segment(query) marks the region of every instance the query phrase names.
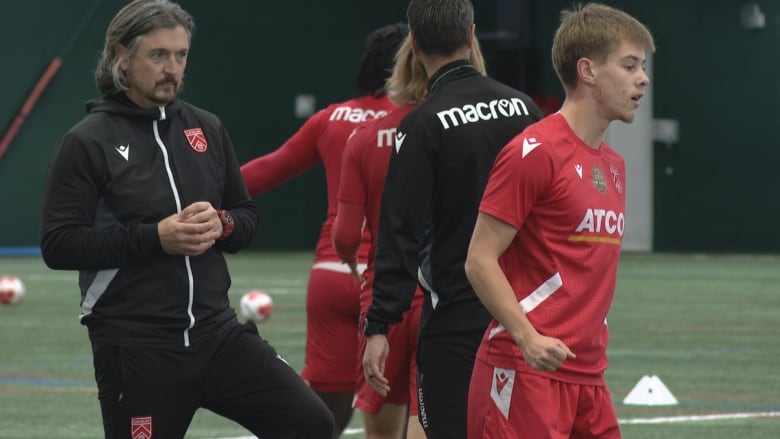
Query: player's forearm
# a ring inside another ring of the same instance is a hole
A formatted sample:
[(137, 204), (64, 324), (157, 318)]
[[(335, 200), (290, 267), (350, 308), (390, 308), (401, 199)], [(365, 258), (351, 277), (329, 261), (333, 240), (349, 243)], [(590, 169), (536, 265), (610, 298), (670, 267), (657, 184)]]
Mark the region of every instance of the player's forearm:
[(341, 201), (338, 203), (337, 214), (331, 230), (331, 235), (334, 248), (340, 259), (345, 262), (354, 262), (357, 258), (357, 253), (362, 240), (362, 233), (363, 211), (357, 205)]
[(377, 244), (374, 257), (375, 273), (373, 284), (373, 302), (368, 312), (368, 317), (390, 323), (396, 323), (402, 321), (403, 313), (411, 307), (411, 303), (418, 285), (417, 274), (420, 263), (420, 253), (423, 246), (424, 236), (424, 224), (414, 215), (395, 215), (403, 209), (398, 209), (385, 203), (386, 199), (383, 194), (382, 215), (380, 219), (380, 226), (377, 235)]
[(241, 166), (240, 170), (245, 183), (250, 195), (255, 196), (271, 190), (306, 170), (304, 169), (298, 169), (294, 166), (289, 166), (282, 157), (281, 159), (276, 153), (272, 153), (255, 159)]
[(470, 252), (466, 264), (466, 274), (477, 295), (496, 320), (506, 329), (518, 344), (523, 344), (532, 335), (536, 334), (536, 330), (528, 320), (520, 305), (510, 284), (495, 258)]
[(372, 302), (367, 315), (368, 320), (374, 320), (392, 324), (402, 321), (404, 312), (409, 309), (417, 287), (416, 272), (407, 267), (392, 255), (387, 254), (378, 249), (375, 256), (375, 276), (372, 286)]
[(43, 259), (49, 268), (68, 270), (98, 270), (123, 267), (142, 262), (150, 258), (162, 255), (162, 245), (159, 240), (156, 224), (138, 224), (130, 226), (114, 225), (107, 227), (81, 226), (60, 226), (54, 227), (44, 224), (41, 245)]

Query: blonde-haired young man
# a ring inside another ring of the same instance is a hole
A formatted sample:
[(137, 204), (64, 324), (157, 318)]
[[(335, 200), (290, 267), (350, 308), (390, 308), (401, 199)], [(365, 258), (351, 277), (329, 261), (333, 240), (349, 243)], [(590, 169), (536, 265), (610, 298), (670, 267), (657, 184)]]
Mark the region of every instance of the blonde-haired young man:
[(537, 439), (588, 438), (608, 439), (621, 437), (612, 401), (604, 379), (608, 333), (606, 318), (613, 298), (625, 220), (626, 175), (623, 158), (602, 140), (611, 120), (632, 122), (649, 79), (644, 70), (646, 53), (654, 51), (654, 40), (645, 26), (627, 13), (599, 4), (592, 3), (562, 12), (552, 49), (553, 63), (567, 94), (561, 110), (526, 129), (499, 153), (486, 187), (467, 256), (466, 272), (473, 287), (494, 318), (482, 340), (472, 376), (469, 399), (469, 439), (492, 437), (531, 437)]

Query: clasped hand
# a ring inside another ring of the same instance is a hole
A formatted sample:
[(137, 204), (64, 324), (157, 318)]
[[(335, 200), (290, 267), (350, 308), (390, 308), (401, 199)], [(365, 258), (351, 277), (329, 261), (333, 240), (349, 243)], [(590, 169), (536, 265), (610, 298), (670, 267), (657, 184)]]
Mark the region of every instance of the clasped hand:
[(222, 224), (219, 219), (217, 211), (209, 202), (201, 201), (190, 204), (179, 213), (169, 216), (158, 223), (158, 232), (163, 250), (167, 254), (177, 255), (194, 256), (200, 255), (213, 246), (222, 233)]
[(559, 368), (565, 360), (576, 358), (576, 355), (559, 339), (538, 334), (534, 334), (529, 341), (523, 344), (518, 343), (523, 353), (524, 359), (529, 365), (535, 369), (543, 371), (553, 371)]

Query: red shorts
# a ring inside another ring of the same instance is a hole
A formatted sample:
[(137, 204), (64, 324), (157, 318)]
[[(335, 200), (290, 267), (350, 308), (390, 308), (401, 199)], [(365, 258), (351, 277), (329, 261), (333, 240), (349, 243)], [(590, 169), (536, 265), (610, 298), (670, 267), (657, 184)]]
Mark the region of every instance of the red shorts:
[[(404, 313), (402, 322), (390, 326), (390, 330), (387, 337), (390, 347), (390, 352), (386, 360), (384, 376), (388, 379), (391, 390), (385, 398), (372, 389), (366, 381), (362, 366), (362, 355), (366, 346), (366, 337), (361, 334), (359, 352), (361, 362), (358, 366), (358, 380), (354, 407), (368, 414), (375, 414), (379, 412), (383, 404), (409, 405), (409, 416), (416, 416), (418, 412), (418, 406), (416, 382), (416, 374), (417, 366), (416, 361), (420, 316), (422, 305), (422, 292), (418, 289), (412, 303), (411, 308)], [(363, 322), (371, 299), (370, 290), (365, 290), (362, 297), (363, 309), (360, 321)]]
[(348, 271), (344, 273), (327, 269), (313, 268), (310, 273), (307, 290), (306, 307), (306, 340), (304, 366), (301, 372), (302, 378), (307, 381), (313, 390), (320, 392), (354, 392), (358, 377), (356, 367), (361, 359), (358, 355), (358, 342), (360, 310), (360, 288), (356, 280)]
[(610, 394), (606, 386), (582, 385), (559, 381), (545, 377), (492, 366), (477, 358), (470, 385), (468, 409), (468, 439), (490, 439), (520, 437), (539, 439), (619, 439), (621, 435)]

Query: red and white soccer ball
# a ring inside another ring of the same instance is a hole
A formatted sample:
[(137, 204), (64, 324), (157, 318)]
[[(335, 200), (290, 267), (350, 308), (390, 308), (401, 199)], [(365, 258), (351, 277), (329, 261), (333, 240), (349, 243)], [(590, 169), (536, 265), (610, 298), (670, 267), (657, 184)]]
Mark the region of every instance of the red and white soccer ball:
[(24, 298), (26, 291), (24, 284), (19, 278), (13, 275), (5, 275), (0, 278), (0, 304), (5, 305), (14, 305), (20, 303)]
[(271, 317), (274, 306), (270, 295), (262, 291), (255, 290), (245, 293), (242, 297), (240, 303), (240, 310), (241, 314), (245, 319), (253, 321), (257, 323), (262, 323), (266, 321)]

